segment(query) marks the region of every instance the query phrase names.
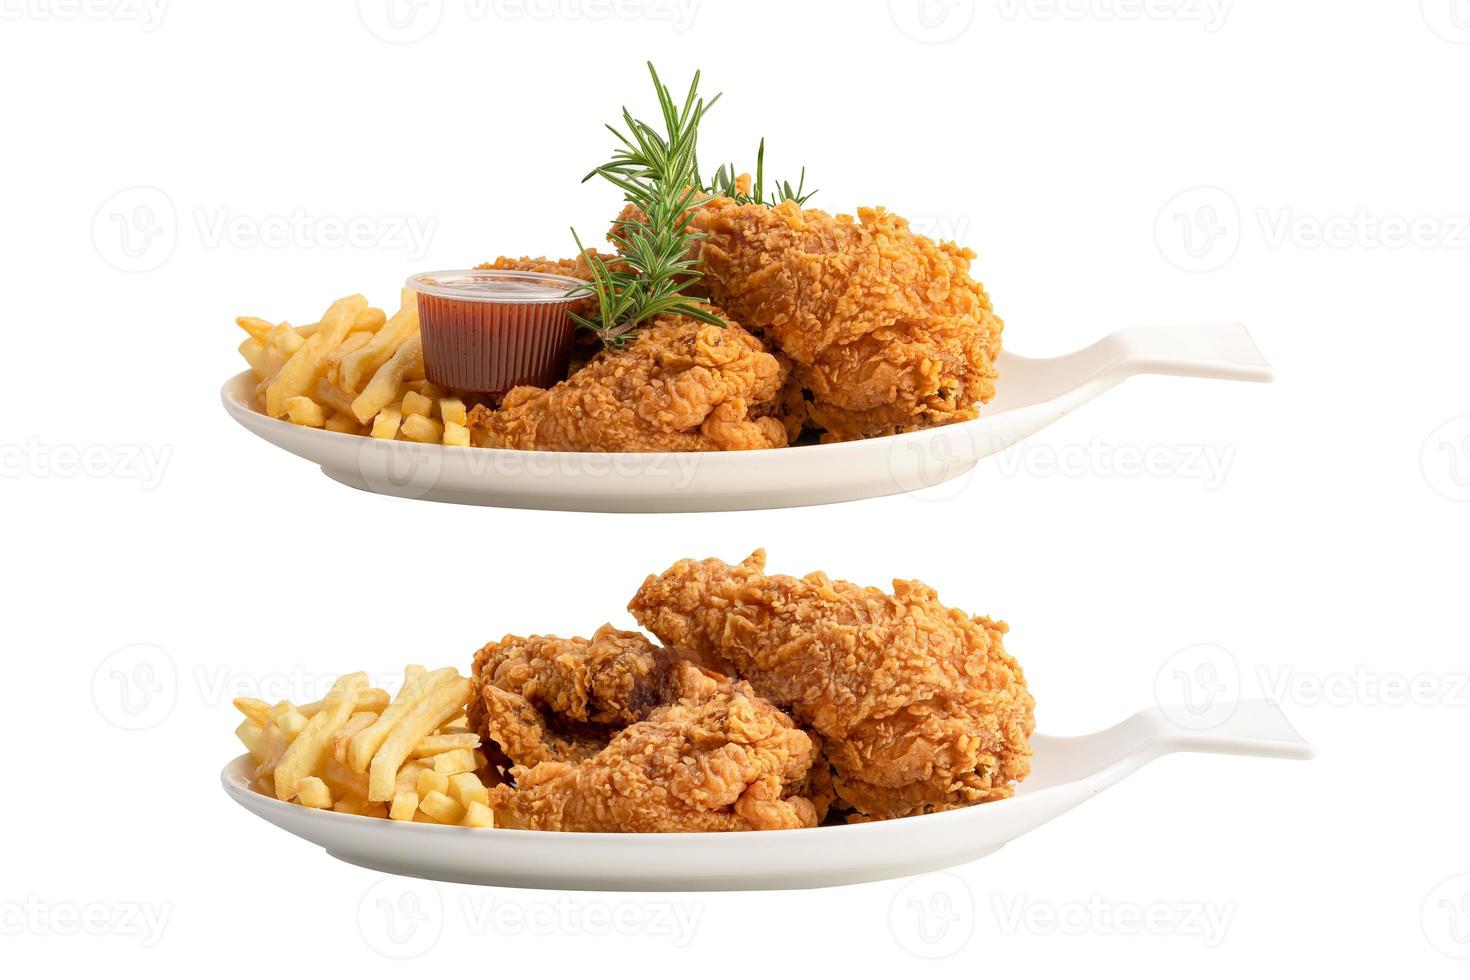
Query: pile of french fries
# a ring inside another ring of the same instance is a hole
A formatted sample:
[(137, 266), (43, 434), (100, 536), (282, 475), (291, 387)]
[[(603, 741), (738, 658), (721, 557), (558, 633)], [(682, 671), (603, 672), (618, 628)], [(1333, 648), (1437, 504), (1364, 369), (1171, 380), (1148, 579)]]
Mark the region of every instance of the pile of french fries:
[(290, 420), (294, 424), (383, 439), (462, 446), (470, 444), (464, 400), (426, 380), (415, 293), (407, 288), (401, 292), (401, 309), (391, 317), (358, 294), (335, 301), (317, 323), (299, 327), (250, 316), (237, 317), (236, 323), (250, 335), (238, 348), (257, 378), (256, 409), (273, 418)]
[(298, 706), (285, 701), (272, 705), (254, 698), (237, 698), (233, 703), (246, 717), (235, 732), (256, 762), (253, 787), (259, 792), (308, 807), (389, 819), (478, 827), (495, 826), (487, 787), (478, 774), (487, 767), (478, 736), (469, 727), (465, 716), (475, 685), (452, 667), (431, 671), (415, 664), (405, 668), (403, 686), (392, 700), (384, 690), (371, 687), (364, 672), (341, 676), (321, 701)]

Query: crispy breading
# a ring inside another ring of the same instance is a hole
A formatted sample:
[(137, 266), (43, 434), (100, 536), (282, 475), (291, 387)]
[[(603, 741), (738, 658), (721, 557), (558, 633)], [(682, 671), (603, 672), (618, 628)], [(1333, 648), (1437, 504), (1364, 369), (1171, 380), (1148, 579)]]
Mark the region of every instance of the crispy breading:
[(568, 451), (684, 451), (762, 449), (787, 445), (786, 430), (781, 420), (772, 416), (787, 375), (782, 365), (757, 339), (731, 320), (719, 327), (677, 315), (654, 319), (626, 348), (603, 351), (568, 379), (548, 389), (518, 387), (507, 393), (498, 410), (478, 407), (469, 419), (475, 445), (499, 448)]
[(638, 832), (782, 829), (815, 826), (825, 814), (831, 795), (825, 762), (820, 762), (816, 743), (785, 714), (754, 694), (749, 686), (710, 672), (639, 635), (603, 627), (592, 638), (510, 637), (484, 647), (475, 658), (475, 678), (483, 699), (470, 717), (489, 748), (499, 748), (508, 757), (510, 784), (498, 787), (490, 794), (498, 825), (542, 830)]
[(860, 208), (857, 218), (801, 208), (791, 201), (772, 207), (718, 198), (704, 203), (693, 212), (692, 228), (705, 236), (698, 246), (707, 296), (793, 362), (793, 377), (805, 394), (808, 415), (829, 441), (890, 434), (975, 417), (977, 406), (993, 397), (1002, 328), (983, 287), (968, 275), (973, 251), (913, 233), (905, 220), (880, 208)]
[(750, 683), (755, 691), (822, 736), (824, 751), (833, 768), (836, 795), (863, 818), (886, 818), (936, 811), (1004, 798), (1029, 771), (1035, 706), (1019, 666), (1003, 647), (1004, 624), (942, 606), (935, 591), (917, 581), (894, 581), (892, 594), (815, 574), (800, 578), (764, 574), (764, 551), (758, 551), (736, 567), (717, 560), (682, 560), (661, 575), (650, 576), (628, 606), (640, 623), (664, 643)]

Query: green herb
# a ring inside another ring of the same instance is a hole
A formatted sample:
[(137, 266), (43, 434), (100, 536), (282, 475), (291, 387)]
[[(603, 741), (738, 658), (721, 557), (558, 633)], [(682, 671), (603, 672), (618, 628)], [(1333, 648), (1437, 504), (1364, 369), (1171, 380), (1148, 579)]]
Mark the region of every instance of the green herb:
[(695, 73), (682, 106), (678, 105), (650, 62), (649, 69), (661, 109), (662, 131), (622, 110), (625, 133), (611, 125), (607, 127), (622, 144), (609, 162), (592, 170), (583, 181), (600, 175), (623, 190), (626, 201), (637, 209), (635, 217), (617, 222), (618, 255), (614, 267), (585, 249), (573, 228), (579, 254), (585, 254), (593, 272), (593, 283), (584, 289), (597, 297), (597, 319), (572, 314), (578, 325), (596, 332), (607, 346), (624, 346), (640, 324), (659, 315), (674, 314), (722, 326), (723, 321), (680, 293), (700, 277), (698, 260), (690, 258), (693, 243), (703, 235), (690, 230), (692, 206), (703, 191), (698, 175), (696, 146), (699, 125), (705, 112), (719, 99), (718, 94), (707, 102), (698, 95), (699, 73)]
[(746, 204), (753, 203), (774, 206), (788, 200), (794, 201), (799, 207), (817, 192), (804, 192), (805, 170), (803, 166), (798, 182), (795, 187), (788, 181), (775, 182), (771, 197), (768, 201), (764, 192), (764, 138), (758, 146), (756, 172), (753, 186), (747, 194), (740, 192), (737, 185), (737, 174), (733, 163), (724, 165), (716, 170), (707, 189), (712, 195), (733, 198), (737, 203)]

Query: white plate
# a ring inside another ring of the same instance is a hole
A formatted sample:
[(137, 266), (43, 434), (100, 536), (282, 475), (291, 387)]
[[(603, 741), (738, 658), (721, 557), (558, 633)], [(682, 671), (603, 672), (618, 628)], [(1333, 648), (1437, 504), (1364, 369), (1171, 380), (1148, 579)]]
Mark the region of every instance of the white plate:
[(976, 420), (901, 435), (836, 444), (734, 452), (682, 453), (568, 453), (449, 447), (385, 441), (303, 427), (267, 417), (249, 407), (256, 381), (248, 370), (226, 382), (221, 396), (227, 412), (253, 434), (316, 464), (333, 480), (369, 492), (444, 502), (535, 509), (613, 512), (679, 512), (759, 509), (831, 503), (908, 492), (934, 486), (968, 473), (981, 458), (1008, 448), (1129, 377), (1146, 373), (1268, 382), (1273, 374), (1243, 326), (1231, 324), (1199, 327), (1137, 328), (1117, 332), (1082, 350), (1057, 358), (1031, 359), (1006, 352), (1000, 357), (998, 392)]
[(612, 890), (717, 890), (821, 887), (913, 875), (967, 862), (985, 855), (1104, 790), (1155, 758), (1178, 751), (1305, 759), (1314, 753), (1272, 701), (1213, 704), (1204, 716), (1189, 708), (1151, 708), (1103, 732), (1077, 737), (1034, 736), (1033, 772), (1012, 799), (942, 813), (866, 824), (749, 833), (599, 834), (463, 828), (398, 822), (303, 808), (259, 794), (248, 788), (253, 764), (247, 755), (232, 760), (220, 774), (226, 792), (246, 809), (295, 835), (319, 845), (339, 860), (379, 871), (452, 882), (534, 888)]

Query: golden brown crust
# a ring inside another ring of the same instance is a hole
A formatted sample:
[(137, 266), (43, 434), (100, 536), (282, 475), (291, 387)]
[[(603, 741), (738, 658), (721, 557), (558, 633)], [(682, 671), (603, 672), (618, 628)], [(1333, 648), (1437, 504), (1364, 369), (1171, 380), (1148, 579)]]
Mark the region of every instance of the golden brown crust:
[(774, 407), (786, 376), (781, 364), (755, 337), (730, 320), (723, 328), (676, 315), (653, 320), (625, 349), (604, 351), (565, 381), (547, 389), (520, 387), (506, 394), (498, 411), (478, 407), (469, 417), (473, 438), (477, 446), (514, 449), (627, 452), (762, 449), (787, 445), (783, 422), (768, 415), (767, 407)]
[(1034, 704), (1019, 666), (1001, 644), (1006, 625), (942, 606), (933, 590), (919, 582), (894, 581), (892, 594), (813, 574), (800, 579), (764, 574), (764, 552), (758, 552), (736, 567), (716, 560), (679, 562), (662, 575), (649, 577), (629, 606), (638, 621), (664, 642), (748, 681), (755, 691), (815, 730), (833, 767), (836, 796), (847, 806), (870, 818), (888, 818), (951, 808), (1010, 796), (1014, 782), (1028, 775)]
[(482, 697), (471, 719), (490, 748), (504, 752), (513, 784), (493, 788), (490, 800), (501, 826), (548, 830), (610, 832), (650, 832), (784, 829), (815, 826), (825, 814), (830, 795), (822, 772), (810, 772), (819, 755), (814, 741), (772, 704), (755, 696), (747, 684), (728, 680), (653, 644), (641, 635), (603, 627), (592, 638), (510, 637), (486, 646), (475, 657), (474, 672)]
[(975, 417), (977, 405), (993, 397), (1002, 327), (982, 286), (968, 275), (972, 251), (912, 233), (905, 220), (882, 209), (859, 209), (857, 218), (801, 208), (789, 201), (772, 208), (720, 198), (705, 203), (694, 214), (692, 227), (706, 236), (699, 249), (708, 296), (793, 361), (794, 380), (805, 390), (809, 419), (835, 440), (890, 434)]

